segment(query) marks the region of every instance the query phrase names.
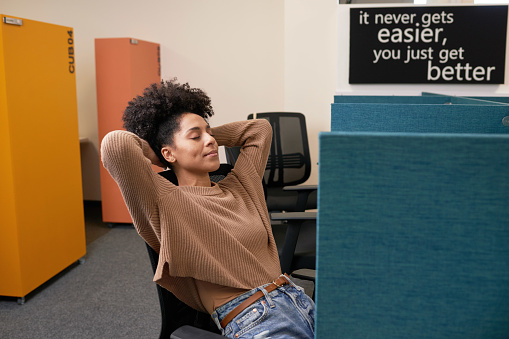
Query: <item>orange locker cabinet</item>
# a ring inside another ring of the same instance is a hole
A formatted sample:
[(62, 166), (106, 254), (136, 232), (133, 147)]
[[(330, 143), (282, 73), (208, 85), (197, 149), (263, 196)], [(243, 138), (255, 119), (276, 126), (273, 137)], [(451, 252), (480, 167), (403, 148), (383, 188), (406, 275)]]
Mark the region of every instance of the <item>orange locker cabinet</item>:
[(18, 297), (21, 302), (27, 294), (85, 255), (86, 251), (79, 143), (75, 73), (74, 36), (72, 28), (8, 16), (2, 14), (0, 25), (0, 295)]
[[(129, 101), (138, 95), (142, 94), (144, 89), (153, 83), (160, 82), (160, 44), (129, 38), (107, 38), (95, 40), (96, 75), (98, 116), (98, 133), (100, 142), (109, 131), (123, 129), (122, 115)], [(102, 210), (103, 222), (110, 223), (133, 223), (118, 187), (107, 171), (102, 165), (100, 169)]]

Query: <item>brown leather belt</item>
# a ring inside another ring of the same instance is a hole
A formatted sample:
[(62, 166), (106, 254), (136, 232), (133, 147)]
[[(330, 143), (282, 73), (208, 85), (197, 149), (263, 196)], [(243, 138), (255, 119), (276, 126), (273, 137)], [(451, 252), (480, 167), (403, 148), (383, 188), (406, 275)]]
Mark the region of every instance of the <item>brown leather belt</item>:
[[(248, 298), (226, 315), (220, 323), (221, 327), (224, 329), (229, 322), (239, 314), (257, 300), (264, 296), (264, 293), (260, 290), (255, 293)], [(289, 284), (289, 280), (287, 279), (288, 275), (286, 274), (283, 276), (281, 276), (263, 289), (268, 293), (274, 290), (278, 287), (282, 287), (284, 285)]]

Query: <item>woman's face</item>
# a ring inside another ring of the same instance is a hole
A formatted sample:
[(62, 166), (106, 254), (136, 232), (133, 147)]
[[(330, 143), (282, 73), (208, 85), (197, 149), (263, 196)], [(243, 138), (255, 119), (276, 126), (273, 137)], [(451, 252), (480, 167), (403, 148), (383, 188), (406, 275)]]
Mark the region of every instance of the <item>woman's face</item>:
[(179, 180), (179, 185), (197, 185), (192, 180), (201, 179), (208, 179), (208, 173), (217, 170), (220, 164), (218, 153), (218, 144), (211, 134), (211, 130), (208, 124), (201, 116), (191, 113), (185, 113), (181, 116), (180, 123), (180, 129), (173, 135), (173, 146), (166, 145), (162, 149), (162, 153), (166, 160), (171, 163), (174, 170)]

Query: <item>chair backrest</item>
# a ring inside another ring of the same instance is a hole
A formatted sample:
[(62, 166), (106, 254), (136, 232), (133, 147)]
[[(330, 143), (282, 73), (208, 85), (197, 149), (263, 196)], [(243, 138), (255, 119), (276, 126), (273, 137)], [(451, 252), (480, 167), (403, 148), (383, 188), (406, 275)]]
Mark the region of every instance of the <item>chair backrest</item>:
[(227, 161), (227, 163), (233, 166), (234, 166), (240, 154), (241, 148), (240, 146), (236, 147), (225, 147), (225, 153)]
[[(188, 325), (216, 333), (220, 333), (217, 327), (213, 322), (209, 314), (196, 311), (179, 300), (169, 291), (157, 285), (157, 288), (161, 311), (162, 319), (162, 324), (160, 338), (169, 338), (171, 333), (181, 326)], [(212, 182), (218, 182), (226, 177), (233, 167), (231, 164), (221, 164), (218, 170), (209, 173)], [(156, 271), (159, 257), (158, 253), (147, 244), (147, 248), (152, 267), (153, 273), (157, 272)], [(159, 173), (162, 176), (176, 185), (178, 185), (178, 181), (175, 173), (171, 170), (166, 170)]]
[(288, 112), (264, 112), (264, 113), (249, 114), (248, 119), (261, 118), (266, 119), (271, 123), (273, 131), (273, 136), (270, 153), (264, 177), (265, 184), (269, 187), (278, 187), (301, 184), (309, 178), (311, 170), (311, 165), (305, 117), (302, 113)]
[[(174, 294), (158, 285), (156, 285), (160, 306), (162, 323), (161, 327), (160, 336), (161, 339), (170, 337), (171, 333), (183, 326), (188, 325), (209, 331), (211, 332), (220, 333), (208, 314), (196, 311), (179, 300)], [(147, 243), (146, 246), (152, 266), (153, 272), (154, 274), (156, 270), (159, 256), (157, 252), (151, 248)]]

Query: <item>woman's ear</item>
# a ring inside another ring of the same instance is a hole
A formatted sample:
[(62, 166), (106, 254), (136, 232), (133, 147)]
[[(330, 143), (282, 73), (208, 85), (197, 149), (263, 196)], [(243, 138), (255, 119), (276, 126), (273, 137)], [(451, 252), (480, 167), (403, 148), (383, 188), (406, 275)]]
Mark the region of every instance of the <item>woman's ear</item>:
[(171, 150), (169, 146), (163, 146), (161, 150), (161, 152), (165, 160), (170, 163), (174, 163), (176, 159), (175, 158), (172, 151)]

